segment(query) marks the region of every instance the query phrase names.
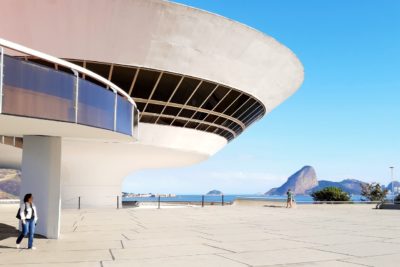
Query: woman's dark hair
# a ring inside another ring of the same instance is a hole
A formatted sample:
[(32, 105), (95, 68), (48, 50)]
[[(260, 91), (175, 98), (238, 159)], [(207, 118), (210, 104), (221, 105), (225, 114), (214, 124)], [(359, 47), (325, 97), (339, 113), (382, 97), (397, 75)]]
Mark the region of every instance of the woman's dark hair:
[(33, 196), (31, 195), (33, 194), (29, 193), (25, 195), (24, 198), (24, 203), (29, 201), (29, 199)]

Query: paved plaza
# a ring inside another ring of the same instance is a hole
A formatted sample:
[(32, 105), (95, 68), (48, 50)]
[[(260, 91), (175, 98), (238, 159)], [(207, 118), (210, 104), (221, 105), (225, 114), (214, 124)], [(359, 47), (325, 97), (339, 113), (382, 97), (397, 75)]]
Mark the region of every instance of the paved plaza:
[[(37, 250), (15, 249), (15, 242), (17, 221), (15, 217), (17, 205), (0, 205), (0, 266), (75, 266), (79, 267), (158, 266), (303, 266), (399, 266), (400, 258), (400, 212), (393, 210), (375, 210), (371, 205), (303, 205), (294, 209), (276, 208), (257, 206), (192, 207), (149, 209), (136, 208), (115, 210), (63, 210), (62, 217), (61, 240), (35, 239)], [(26, 247), (27, 239), (21, 244)]]

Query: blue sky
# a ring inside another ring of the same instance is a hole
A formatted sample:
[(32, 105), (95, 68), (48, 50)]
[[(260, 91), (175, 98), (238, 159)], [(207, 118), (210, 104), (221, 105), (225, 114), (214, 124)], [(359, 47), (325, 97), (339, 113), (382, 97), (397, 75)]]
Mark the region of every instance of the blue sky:
[(395, 0), (200, 0), (181, 0), (177, 2), (200, 8), (242, 22), (275, 38), (293, 51), (303, 63), (305, 71), (305, 81), (298, 92), (241, 135), (208, 161), (186, 168), (164, 170), (142, 171), (127, 178), (124, 183), (123, 190), (134, 192), (204, 193), (215, 188), (227, 193), (250, 193), (265, 192), (271, 187), (280, 185), (290, 175), (304, 165), (310, 165), (315, 168), (319, 179), (340, 180), (347, 178), (359, 179), (370, 182), (375, 181), (387, 184), (390, 179), (389, 166), (395, 166), (400, 174), (400, 14), (400, 1)]

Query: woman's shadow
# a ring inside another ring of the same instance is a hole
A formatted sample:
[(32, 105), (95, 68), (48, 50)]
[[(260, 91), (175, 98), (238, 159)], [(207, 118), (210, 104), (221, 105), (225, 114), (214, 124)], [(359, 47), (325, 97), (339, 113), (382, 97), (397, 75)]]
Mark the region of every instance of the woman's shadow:
[[(15, 226), (10, 225), (2, 223), (0, 223), (0, 241), (13, 237), (15, 237), (15, 239), (19, 236), (20, 232)], [(15, 249), (15, 246), (12, 246), (0, 245), (0, 248), (10, 248)], [(35, 238), (41, 239), (45, 239), (45, 237), (41, 235), (35, 234)]]

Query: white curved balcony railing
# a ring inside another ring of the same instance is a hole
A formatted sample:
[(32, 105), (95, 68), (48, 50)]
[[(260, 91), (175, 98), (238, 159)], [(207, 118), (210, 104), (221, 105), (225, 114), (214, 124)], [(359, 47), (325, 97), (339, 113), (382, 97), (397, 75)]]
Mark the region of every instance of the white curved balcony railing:
[[(0, 38), (0, 113), (4, 114), (63, 121), (101, 128), (132, 136), (137, 138), (138, 122), (139, 113), (133, 100), (126, 92), (111, 82), (96, 73), (64, 60), (45, 54)], [(23, 60), (19, 55), (32, 56), (51, 63), (59, 67), (70, 69), (75, 74), (71, 74), (41, 65)], [(89, 77), (99, 82), (102, 86), (86, 80), (80, 77)], [(14, 55), (18, 53), (18, 57), (7, 55), (4, 50), (12, 50)]]

